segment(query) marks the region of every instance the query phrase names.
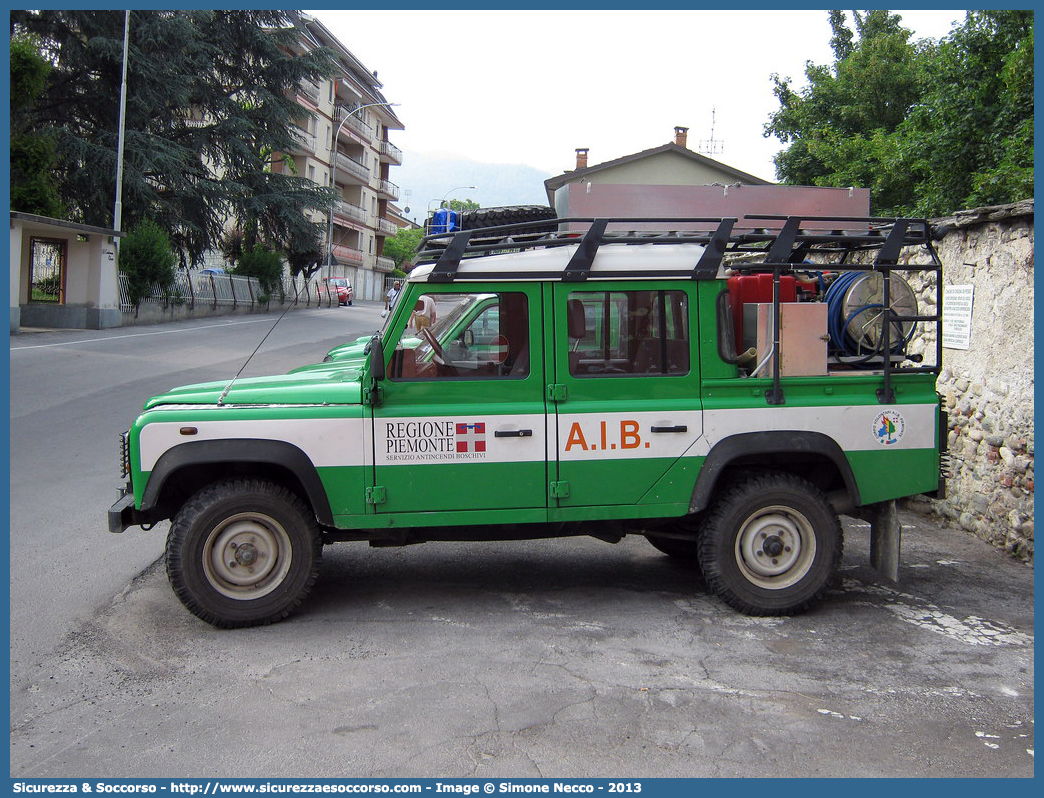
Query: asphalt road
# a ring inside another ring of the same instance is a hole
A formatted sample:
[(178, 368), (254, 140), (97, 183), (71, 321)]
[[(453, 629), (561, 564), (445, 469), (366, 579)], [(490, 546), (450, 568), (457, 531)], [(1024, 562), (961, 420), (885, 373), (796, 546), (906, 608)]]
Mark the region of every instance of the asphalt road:
[[(228, 377), (238, 369), (275, 318), (238, 317), (113, 331), (29, 333), (11, 338), (11, 775), (18, 777), (377, 777), (932, 776), (1017, 777), (1033, 775), (1033, 572), (967, 535), (904, 514), (904, 558), (900, 584), (888, 584), (867, 566), (868, 528), (847, 518), (843, 584), (818, 610), (800, 617), (759, 619), (738, 615), (710, 596), (696, 568), (667, 559), (638, 537), (612, 545), (586, 538), (527, 542), (427, 544), (395, 550), (341, 543), (327, 548), (317, 588), (301, 612), (279, 625), (231, 632), (215, 630), (186, 613), (168, 588), (161, 560), (166, 525), (110, 536), (104, 519), (118, 483), (117, 438), (148, 396), (176, 384)], [(277, 372), (319, 358), (329, 347), (377, 327), (378, 307), (357, 302), (352, 308), (296, 311), (283, 320), (244, 373)]]

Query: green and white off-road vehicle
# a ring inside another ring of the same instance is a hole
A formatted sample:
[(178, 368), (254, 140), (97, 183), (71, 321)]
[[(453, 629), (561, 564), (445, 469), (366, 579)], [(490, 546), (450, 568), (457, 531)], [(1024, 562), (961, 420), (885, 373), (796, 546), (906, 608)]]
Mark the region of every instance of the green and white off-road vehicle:
[[(563, 219), (430, 235), (382, 332), (331, 353), (327, 361), (283, 375), (190, 385), (153, 397), (121, 441), (125, 488), (108, 515), (112, 532), (172, 519), (166, 549), (168, 574), (176, 594), (192, 613), (219, 627), (276, 622), (299, 606), (317, 578), (323, 545), (348, 540), (386, 547), (443, 540), (503, 540), (588, 535), (612, 542), (636, 533), (670, 556), (696, 558), (713, 593), (743, 613), (790, 614), (812, 607), (830, 587), (843, 551), (839, 512), (871, 518), (871, 562), (895, 579), (900, 548), (895, 499), (941, 490), (946, 422), (934, 385), (941, 359), (939, 315), (918, 315), (916, 293), (898, 272), (912, 270), (940, 309), (941, 266), (925, 219), (748, 217), (737, 219)], [(924, 356), (909, 345), (916, 332), (934, 327), (935, 341)], [(899, 259), (903, 247), (924, 252), (917, 267)]]

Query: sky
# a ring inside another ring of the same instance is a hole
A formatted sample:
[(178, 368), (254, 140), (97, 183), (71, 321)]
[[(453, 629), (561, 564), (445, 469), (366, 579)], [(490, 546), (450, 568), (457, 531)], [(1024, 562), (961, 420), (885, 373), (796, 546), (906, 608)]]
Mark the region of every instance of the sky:
[[(382, 91), (407, 129), (390, 134), (391, 142), (409, 153), (462, 156), (480, 162), (525, 164), (554, 175), (575, 168), (575, 148), (589, 148), (590, 166), (671, 142), (675, 126), (688, 127), (688, 147), (762, 179), (775, 180), (772, 158), (782, 145), (762, 133), (770, 114), (780, 106), (772, 93), (771, 74), (793, 78), (796, 86), (804, 85), (804, 63), (830, 64), (828, 12), (783, 10), (723, 11), (679, 10), (528, 10), (530, 11), (310, 10), (371, 71), (377, 71)], [(897, 11), (916, 38), (943, 37), (964, 17), (964, 10)]]

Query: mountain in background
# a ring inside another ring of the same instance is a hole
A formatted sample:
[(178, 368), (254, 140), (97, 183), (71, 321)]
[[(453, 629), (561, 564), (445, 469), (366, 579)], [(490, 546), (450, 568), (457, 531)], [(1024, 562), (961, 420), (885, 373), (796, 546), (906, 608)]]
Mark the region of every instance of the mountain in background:
[[(460, 200), (470, 199), (484, 207), (511, 205), (548, 205), (544, 182), (551, 174), (520, 164), (498, 164), (477, 162), (451, 154), (411, 152), (404, 150), (402, 167), (393, 167), (390, 180), (400, 187), (400, 198), (396, 203), (397, 207), (411, 209), (405, 216), (421, 225), (430, 207), (434, 209), (444, 197)], [(456, 188), (473, 185), (479, 187), (474, 190)]]

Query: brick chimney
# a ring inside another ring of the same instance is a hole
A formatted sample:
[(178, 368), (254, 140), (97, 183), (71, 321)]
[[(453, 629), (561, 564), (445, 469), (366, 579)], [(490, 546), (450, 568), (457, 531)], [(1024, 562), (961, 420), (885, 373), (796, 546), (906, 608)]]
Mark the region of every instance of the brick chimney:
[(576, 148), (576, 170), (586, 169), (588, 165), (588, 156), (589, 148)]
[(675, 134), (674, 144), (687, 149), (687, 134), (688, 128), (686, 127), (677, 126), (674, 128)]

